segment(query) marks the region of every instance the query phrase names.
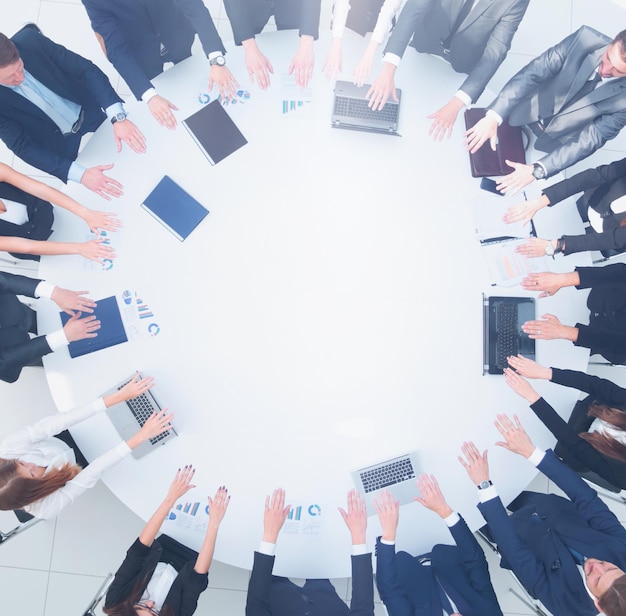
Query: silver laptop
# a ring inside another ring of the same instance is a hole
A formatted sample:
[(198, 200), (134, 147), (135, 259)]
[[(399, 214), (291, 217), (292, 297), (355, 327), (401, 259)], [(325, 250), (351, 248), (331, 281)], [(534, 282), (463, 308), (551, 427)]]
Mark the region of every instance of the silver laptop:
[[(110, 407), (106, 411), (113, 424), (122, 438), (126, 440), (134, 435), (154, 412), (158, 412), (163, 408), (154, 395), (154, 387), (137, 397)], [(156, 448), (161, 446), (178, 434), (172, 425), (172, 428), (136, 447), (132, 452), (133, 457), (138, 459), (148, 454)], [(133, 374), (103, 394), (105, 396), (115, 393), (136, 376)]]
[(366, 94), (371, 86), (367, 84), (359, 87), (350, 82), (338, 80), (335, 86), (335, 96), (331, 123), (334, 128), (340, 128), (382, 133), (398, 136), (398, 129), (401, 94), (401, 90), (397, 89), (398, 102), (388, 100), (381, 110), (370, 109)]
[(395, 500), (399, 501), (400, 505), (412, 502), (416, 496), (420, 495), (416, 482), (417, 477), (420, 473), (418, 462), (418, 450), (368, 466), (352, 471), (352, 477), (356, 488), (365, 499), (368, 515), (375, 514), (374, 499), (384, 488), (391, 493)]

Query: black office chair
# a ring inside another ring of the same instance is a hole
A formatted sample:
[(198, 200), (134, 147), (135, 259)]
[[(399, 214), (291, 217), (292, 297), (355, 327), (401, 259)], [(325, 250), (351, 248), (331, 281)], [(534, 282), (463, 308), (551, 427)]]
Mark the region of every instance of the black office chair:
[(0, 531), (0, 545), (19, 534), (27, 530), (42, 520), (33, 516), (21, 510), (14, 512), (20, 523), (19, 525), (7, 532)]
[[(518, 586), (520, 590), (510, 587), (508, 590), (527, 607), (538, 616), (553, 616), (539, 600), (532, 596), (532, 594), (523, 586), (521, 582), (512, 570), (506, 569)], [(491, 534), (487, 524), (475, 533), (480, 540), (493, 552), (501, 559), (501, 554), (496, 543)]]
[(582, 473), (578, 473), (580, 477), (588, 483), (602, 497), (612, 500), (621, 504), (626, 504), (626, 491), (610, 483), (593, 471), (587, 471)]
[(114, 574), (109, 573), (96, 593), (87, 608), (83, 613), (82, 616), (96, 616), (95, 610), (99, 604), (106, 594), (114, 578)]

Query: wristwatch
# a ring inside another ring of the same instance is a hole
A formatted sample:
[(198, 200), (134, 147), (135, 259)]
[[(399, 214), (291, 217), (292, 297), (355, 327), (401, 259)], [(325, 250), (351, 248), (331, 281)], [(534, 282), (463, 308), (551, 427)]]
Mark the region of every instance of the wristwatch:
[(125, 121), (123, 120), (127, 119), (128, 115), (126, 112), (122, 111), (114, 115), (111, 119), (111, 123), (114, 124), (117, 122)]
[(211, 59), (209, 59), (209, 64), (212, 66), (216, 65), (219, 66), (225, 66), (226, 63), (225, 58), (222, 54)]
[(555, 248), (550, 240), (545, 247), (545, 252), (546, 256), (549, 256), (554, 258), (555, 252)]
[(544, 179), (547, 175), (546, 171), (543, 167), (543, 166), (537, 163), (533, 163), (533, 169), (532, 173), (533, 177), (537, 180)]
[(477, 487), (479, 490), (483, 490), (488, 488), (493, 485), (492, 481), (490, 480), (485, 480), (478, 484)]

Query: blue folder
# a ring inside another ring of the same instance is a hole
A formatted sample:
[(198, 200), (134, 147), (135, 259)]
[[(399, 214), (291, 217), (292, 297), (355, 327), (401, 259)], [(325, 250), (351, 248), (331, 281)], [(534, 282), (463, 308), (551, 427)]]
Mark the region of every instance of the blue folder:
[[(98, 301), (93, 313), (100, 322), (101, 326), (96, 332), (97, 336), (94, 338), (88, 338), (69, 343), (69, 352), (71, 357), (74, 358), (84, 355), (125, 342), (128, 340), (116, 299), (113, 295)], [(62, 325), (66, 324), (70, 317), (66, 312), (60, 312)]]
[(192, 197), (166, 174), (143, 202), (142, 207), (153, 216), (164, 226), (181, 241), (184, 241), (206, 216), (209, 212), (205, 207)]

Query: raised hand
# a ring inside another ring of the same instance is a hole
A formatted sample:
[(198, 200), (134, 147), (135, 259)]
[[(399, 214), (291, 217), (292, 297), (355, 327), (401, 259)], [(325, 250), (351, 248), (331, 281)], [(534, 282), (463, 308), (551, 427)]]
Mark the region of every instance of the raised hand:
[(93, 310), (96, 306), (96, 302), (88, 297), (83, 297), (89, 291), (81, 291), (77, 292), (55, 286), (50, 298), (65, 312), (70, 315), (73, 315), (74, 311), (79, 311), (87, 313), (93, 313)]
[(339, 507), (339, 511), (351, 534), (352, 542), (353, 545), (365, 544), (366, 539), (367, 516), (365, 502), (359, 493), (354, 488), (348, 492), (347, 499), (347, 504), (348, 508), (347, 513), (343, 508)]
[(494, 424), (505, 440), (496, 442), (496, 445), (504, 448), (512, 452), (528, 458), (536, 448), (523, 428), (517, 415), (514, 415), (514, 423), (506, 414), (498, 414)]
[(511, 356), (507, 358), (509, 364), (517, 372), (525, 378), (550, 380), (552, 377), (552, 369), (542, 366), (536, 362), (521, 355)]
[(230, 496), (226, 487), (222, 485), (217, 491), (213, 498), (208, 497), (209, 513), (209, 526), (218, 527), (223, 519), (230, 502)]
[(539, 395), (525, 379), (510, 368), (504, 368), (504, 378), (506, 383), (512, 390), (531, 404), (534, 404), (540, 397)]
[(453, 512), (447, 503), (441, 491), (437, 481), (434, 475), (422, 474), (417, 478), (417, 485), (422, 495), (421, 497), (416, 497), (416, 501), (437, 514), (443, 519), (449, 516)]
[(285, 504), (285, 492), (283, 488), (279, 488), (274, 490), (271, 497), (266, 495), (264, 517), (264, 526), (263, 541), (270, 543), (276, 543), (280, 531), (292, 506)]
[(380, 521), (382, 532), (382, 539), (389, 541), (395, 541), (396, 533), (399, 517), (399, 501), (395, 501), (392, 494), (384, 489), (374, 500), (374, 506)]
[(465, 457), (459, 456), (458, 459), (475, 485), (479, 485), (482, 481), (489, 481), (488, 451), (486, 450), (481, 454), (473, 442), (464, 442), (461, 448), (462, 452)]

